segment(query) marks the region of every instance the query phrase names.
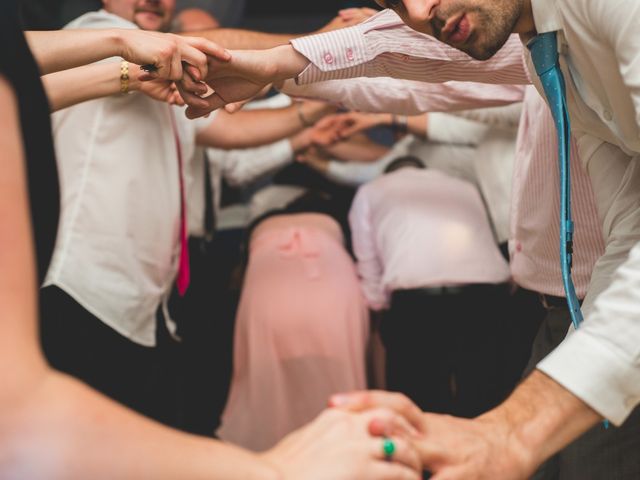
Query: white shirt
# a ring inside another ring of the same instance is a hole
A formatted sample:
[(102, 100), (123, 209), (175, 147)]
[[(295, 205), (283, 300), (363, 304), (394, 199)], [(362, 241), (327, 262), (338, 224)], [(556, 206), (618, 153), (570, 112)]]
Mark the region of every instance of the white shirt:
[[(583, 308), (585, 315), (585, 325), (541, 363), (540, 368), (614, 423), (620, 424), (640, 401), (640, 324), (636, 321), (640, 316), (640, 254), (628, 253), (640, 240), (640, 205), (637, 198), (640, 187), (640, 170), (638, 166), (640, 111), (640, 60), (640, 32), (637, 27), (640, 16), (640, 4), (635, 0), (531, 0), (537, 32), (559, 31), (560, 61), (567, 86), (567, 96), (573, 131), (581, 157), (591, 178), (605, 242), (605, 254), (597, 261)], [(423, 81), (470, 80), (490, 82), (525, 83), (521, 59), (511, 38), (495, 57), (479, 64), (462, 52), (456, 52), (442, 44), (433, 45), (434, 39), (420, 34), (399, 23), (397, 15), (385, 11), (358, 26), (292, 41), (294, 47), (313, 62), (296, 80), (301, 83), (359, 76), (389, 75)], [(527, 53), (525, 59), (534, 79), (535, 72)], [(612, 275), (628, 257), (628, 261), (617, 276)], [(594, 310), (594, 299), (608, 287), (608, 291), (600, 297)], [(426, 57), (432, 68), (425, 68)], [(486, 76), (492, 70), (493, 79)]]
[(605, 240), (605, 253), (596, 264), (585, 304), (585, 324), (537, 366), (613, 422), (619, 425), (640, 401), (640, 265), (640, 246), (636, 246), (640, 238), (640, 71), (640, 3), (634, 0), (532, 0), (534, 19), (538, 33), (558, 30), (561, 67), (565, 77), (572, 128), (577, 140), (580, 155), (591, 177)]
[[(185, 173), (185, 183), (188, 195), (188, 230), (190, 235), (198, 237), (205, 236), (204, 225), (205, 195), (204, 178), (205, 172), (204, 161), (208, 161), (214, 214), (218, 228), (242, 228), (249, 220), (249, 207), (239, 206), (220, 208), (220, 200), (223, 178), (232, 186), (245, 186), (293, 161), (293, 152), (289, 139), (283, 139), (272, 143), (257, 147), (240, 149), (198, 148)], [(282, 93), (269, 98), (253, 101), (244, 106), (244, 110), (285, 108), (291, 104), (291, 99)]]
[[(176, 272), (179, 249), (180, 201), (179, 173), (176, 143), (170, 115), (176, 119), (183, 160), (187, 161), (193, 154), (198, 122), (187, 121), (182, 110), (153, 100), (141, 94), (134, 93), (94, 100), (68, 108), (53, 115), (53, 127), (61, 184), (61, 215), (56, 247), (44, 285), (56, 285), (75, 299), (79, 304), (117, 332), (135, 342), (149, 347), (155, 344), (155, 315), (159, 306), (172, 287)], [(87, 13), (74, 21), (66, 28), (137, 28), (135, 25), (104, 11)]]
[(502, 283), (509, 279), (509, 266), (498, 250), (479, 194), (472, 184), (437, 171), (404, 168), (383, 176), (361, 187), (356, 194), (349, 216), (353, 246), (363, 290), (370, 307), (377, 310), (388, 306), (391, 292), (395, 290), (480, 283)]

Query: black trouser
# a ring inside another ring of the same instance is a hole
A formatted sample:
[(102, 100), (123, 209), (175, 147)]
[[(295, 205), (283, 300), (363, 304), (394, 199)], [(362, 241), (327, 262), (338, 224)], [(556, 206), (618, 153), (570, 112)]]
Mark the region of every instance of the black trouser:
[[(605, 428), (602, 423), (596, 425), (569, 445), (546, 461), (531, 478), (537, 480), (598, 480), (602, 479), (621, 480), (636, 480), (640, 478), (640, 419), (640, 407), (637, 407), (621, 427), (613, 427)], [(536, 364), (558, 346), (565, 338), (571, 322), (570, 314), (568, 308), (562, 305), (556, 305), (547, 309), (546, 314), (535, 340), (531, 358), (526, 375), (535, 369)]]
[(232, 364), (233, 328), (238, 297), (238, 292), (230, 287), (232, 275), (239, 262), (242, 231), (238, 230), (221, 231), (212, 242), (197, 238), (189, 238), (191, 274), (190, 284), (185, 296), (181, 297), (174, 290), (170, 302), (171, 317), (178, 323), (178, 334), (181, 339), (181, 353), (180, 374), (184, 406), (182, 428), (193, 433), (212, 436), (219, 425), (221, 416), (226, 403), (231, 379)]
[(142, 346), (124, 337), (98, 319), (57, 286), (50, 286), (41, 290), (40, 303), (41, 310), (40, 333), (45, 356), (53, 368), (74, 376), (111, 398), (149, 417), (173, 426), (177, 425), (180, 408), (177, 393), (175, 363), (176, 343), (167, 332), (163, 317), (159, 312), (157, 320), (157, 347)]
[(387, 353), (387, 389), (404, 393), (423, 410), (467, 417), (474, 417), (496, 405), (501, 400), (504, 388), (501, 364), (503, 360), (501, 331), (509, 299), (507, 285), (472, 285), (464, 287), (449, 289), (437, 294), (431, 289), (401, 290), (393, 293), (390, 310), (384, 315), (381, 327), (381, 334)]

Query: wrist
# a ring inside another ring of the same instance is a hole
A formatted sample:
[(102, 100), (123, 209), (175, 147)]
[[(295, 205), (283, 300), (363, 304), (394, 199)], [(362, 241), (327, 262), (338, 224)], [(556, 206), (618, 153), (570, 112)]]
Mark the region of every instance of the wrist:
[(272, 49), (274, 56), (275, 74), (273, 80), (275, 82), (297, 77), (309, 64), (310, 62), (306, 57), (295, 50), (291, 44), (275, 47)]
[(126, 35), (127, 33), (125, 29), (108, 29), (107, 32), (107, 38), (104, 44), (110, 46), (112, 49), (109, 56), (118, 56), (124, 58), (126, 54), (126, 44), (127, 46)]
[(144, 74), (139, 65), (129, 62), (129, 68), (128, 66), (129, 74), (129, 91), (136, 91), (141, 90), (142, 84), (145, 82), (140, 81), (140, 76)]
[(514, 392), (502, 405), (482, 416), (478, 419), (499, 426), (508, 440), (507, 445), (514, 458), (531, 471), (538, 465), (572, 441), (589, 428), (597, 423), (600, 417), (577, 397), (542, 372), (535, 370)]

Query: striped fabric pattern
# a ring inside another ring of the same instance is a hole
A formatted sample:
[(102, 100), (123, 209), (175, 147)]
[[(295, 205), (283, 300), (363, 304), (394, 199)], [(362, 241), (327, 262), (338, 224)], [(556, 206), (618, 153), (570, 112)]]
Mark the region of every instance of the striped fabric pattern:
[(530, 80), (525, 62), (522, 45), (517, 35), (512, 35), (500, 51), (491, 60), (479, 61), (428, 36), (415, 31), (405, 25), (394, 11), (385, 10), (358, 25), (330, 32), (295, 39), (291, 41), (294, 48), (312, 62), (296, 79), (299, 84), (313, 83), (318, 81), (360, 77), (390, 77), (436, 83), (452, 80), (469, 80), (471, 73), (474, 81), (484, 83), (511, 84), (529, 84)]
[[(565, 296), (561, 278), (558, 240), (559, 236), (559, 178), (557, 160), (557, 143), (552, 117), (544, 101), (533, 87), (529, 87), (525, 95), (523, 113), (518, 136), (512, 198), (510, 247), (512, 276), (517, 283), (528, 289), (555, 296)], [(584, 298), (596, 260), (604, 253), (604, 243), (591, 183), (586, 171), (579, 159), (575, 140), (572, 140), (571, 161), (572, 204), (575, 227), (573, 269), (572, 274), (578, 298)]]

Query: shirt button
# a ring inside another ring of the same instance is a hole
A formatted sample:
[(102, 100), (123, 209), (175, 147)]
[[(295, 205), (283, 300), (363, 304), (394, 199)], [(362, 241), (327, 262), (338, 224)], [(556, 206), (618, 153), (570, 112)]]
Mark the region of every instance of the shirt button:
[(609, 122), (612, 121), (613, 117), (612, 113), (610, 110), (606, 109), (603, 113), (604, 119)]
[(332, 64), (334, 60), (334, 58), (332, 54), (327, 52), (324, 56), (324, 62), (328, 64)]
[(354, 54), (352, 48), (347, 48), (346, 51), (346, 56), (347, 60), (352, 61), (354, 58)]

